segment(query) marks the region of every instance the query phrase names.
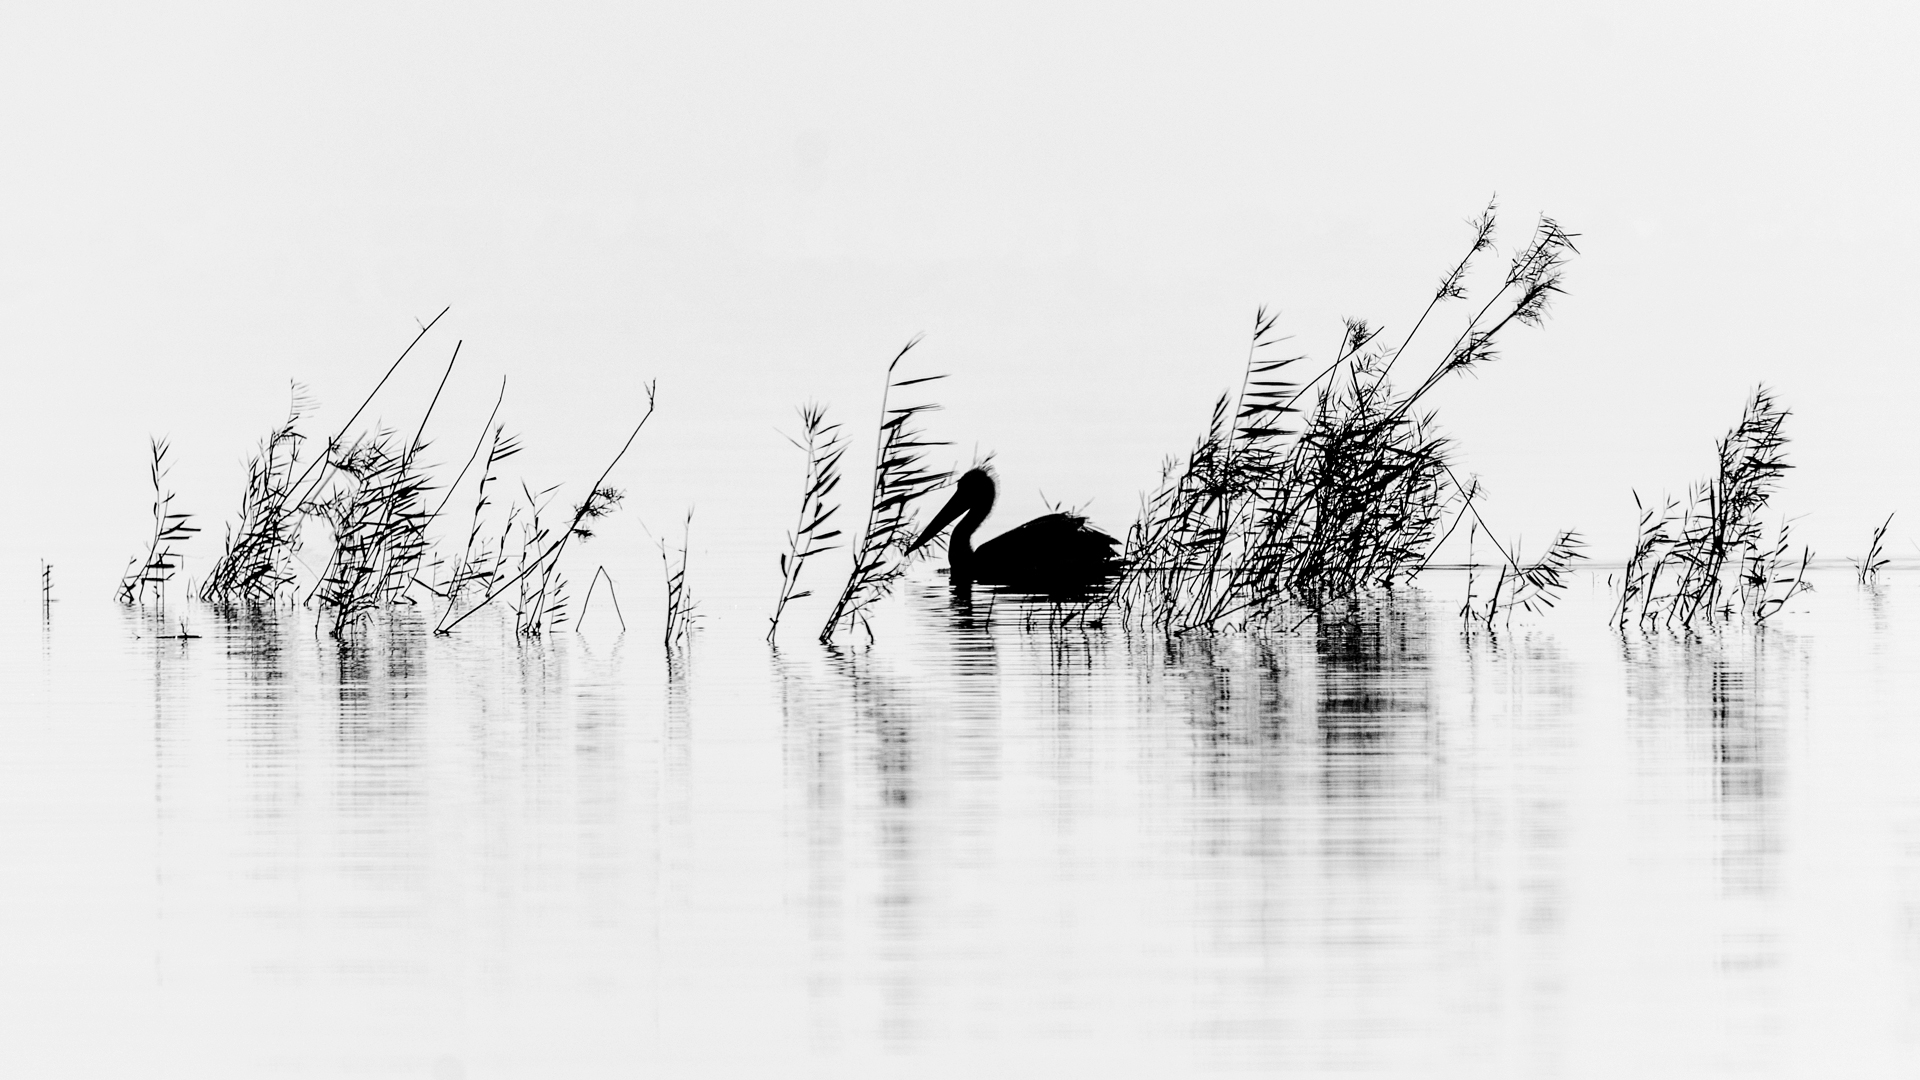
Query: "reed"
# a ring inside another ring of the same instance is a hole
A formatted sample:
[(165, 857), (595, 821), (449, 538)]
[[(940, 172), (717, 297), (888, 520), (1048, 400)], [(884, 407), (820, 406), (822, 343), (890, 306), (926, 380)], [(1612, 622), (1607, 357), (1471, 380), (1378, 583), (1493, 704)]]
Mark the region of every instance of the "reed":
[(1872, 533), (1868, 550), (1864, 558), (1854, 561), (1857, 580), (1861, 586), (1871, 588), (1878, 584), (1881, 571), (1890, 561), (1884, 551), (1883, 542), (1893, 516), (1892, 512)]
[(296, 424), (308, 403), (301, 387), (296, 382), (288, 421), (264, 440), (260, 453), (250, 461), (239, 523), (228, 531), (227, 542), (201, 590), (202, 600), (226, 605), (273, 606), (292, 589), (295, 579), (293, 567), (304, 518), (320, 513), (323, 492), (340, 460), (354, 460), (346, 436), (400, 366), (450, 308), (446, 308), (422, 326), (337, 434), (328, 440), (326, 452), (299, 467), (301, 437)]
[(330, 525), (333, 539), (331, 555), (308, 598), (331, 616), (336, 637), (379, 608), (412, 603), (409, 595), (428, 545), (426, 530), (433, 517), (423, 504), (431, 486), (414, 464), (419, 443), (400, 448), (391, 431), (381, 431), (338, 452), (331, 466), (340, 484), (330, 496), (313, 504), (315, 513)]
[(1516, 610), (1539, 614), (1554, 606), (1565, 587), (1574, 563), (1584, 558), (1584, 542), (1577, 532), (1566, 530), (1556, 535), (1540, 558), (1529, 561), (1521, 558), (1518, 546), (1514, 548), (1509, 560), (1500, 563), (1494, 589), (1483, 605), (1468, 604), (1463, 614), (1493, 630), (1496, 622), (1509, 621)]
[(1784, 422), (1790, 414), (1763, 385), (1755, 389), (1735, 427), (1716, 444), (1716, 472), (1695, 486), (1683, 501), (1668, 499), (1658, 512), (1646, 508), (1634, 494), (1641, 511), (1635, 547), (1623, 573), (1613, 619), (1617, 627), (1665, 628), (1691, 631), (1713, 621), (1740, 615), (1756, 624), (1766, 622), (1794, 596), (1811, 588), (1805, 577), (1812, 553), (1804, 548), (1797, 560), (1790, 557), (1790, 529), (1784, 524), (1770, 537), (1760, 518), (1786, 469)]
[(491, 505), (490, 488), (500, 480), (497, 468), (500, 463), (521, 452), (523, 447), (518, 438), (507, 433), (503, 425), (493, 424), (490, 437), (482, 436), (487, 450), (482, 475), (476, 487), (475, 499), (465, 541), (459, 555), (454, 558), (444, 594), (449, 604), (457, 604), (468, 588), (478, 588), (483, 594), (499, 576), (506, 556), (507, 535), (510, 531), (514, 510), (510, 508), (508, 525), (498, 540), (490, 544), (482, 538), (487, 508)]
[[(1207, 429), (1184, 460), (1170, 460), (1127, 535), (1123, 572), (1110, 601), (1124, 619), (1178, 634), (1231, 625), (1294, 621), (1293, 610), (1321, 611), (1404, 583), (1422, 571), (1451, 530), (1439, 528), (1452, 511), (1455, 526), (1468, 515), (1481, 526), (1477, 486), (1459, 484), (1450, 467), (1450, 444), (1419, 404), (1446, 377), (1495, 361), (1501, 335), (1514, 326), (1540, 326), (1561, 286), (1575, 237), (1544, 216), (1482, 304), (1470, 314), (1411, 390), (1398, 390), (1391, 377), (1437, 311), (1466, 300), (1476, 258), (1493, 247), (1495, 219), (1492, 205), (1474, 221), (1469, 251), (1446, 272), (1409, 334), (1390, 345), (1364, 320), (1348, 320), (1334, 359), (1302, 385), (1290, 380), (1307, 356), (1278, 348), (1277, 317), (1257, 310), (1240, 389), (1217, 399)], [(1524, 562), (1496, 543), (1511, 579), (1495, 591), (1494, 606), (1542, 607), (1564, 583), (1565, 566), (1580, 556), (1577, 534), (1563, 533), (1540, 560)]]
[(787, 550), (779, 556), (781, 584), (766, 637), (771, 644), (775, 639), (781, 618), (789, 602), (813, 595), (799, 586), (804, 564), (810, 558), (838, 548), (832, 541), (842, 536), (841, 530), (829, 526), (840, 505), (833, 495), (841, 480), (840, 464), (846, 449), (838, 424), (827, 423), (825, 406), (810, 404), (800, 408), (801, 438), (787, 440), (801, 450), (806, 463), (798, 516), (794, 529), (787, 534)]
[(666, 605), (663, 636), (663, 645), (671, 654), (686, 647), (698, 617), (696, 611), (697, 607), (687, 581), (687, 570), (690, 530), (693, 513), (690, 509), (683, 523), (683, 532), (678, 550), (670, 550), (665, 540), (658, 541), (666, 585)]
[(925, 450), (947, 444), (928, 440), (919, 428), (919, 417), (939, 407), (932, 403), (893, 405), (894, 392), (938, 380), (945, 375), (895, 378), (900, 364), (918, 342), (918, 337), (904, 346), (886, 367), (868, 515), (855, 551), (853, 568), (818, 638), (829, 645), (840, 632), (859, 627), (872, 637), (868, 614), (872, 606), (887, 595), (906, 569), (906, 546), (914, 539), (912, 507), (917, 500), (948, 482), (949, 473), (926, 468), (921, 458)]
[(521, 572), (512, 579), (517, 594), (508, 604), (514, 615), (516, 634), (525, 637), (537, 637), (549, 629), (557, 629), (568, 620), (566, 582), (557, 567), (558, 560), (544, 557), (555, 545), (551, 527), (543, 522), (543, 515), (558, 487), (550, 487), (535, 494), (523, 482), (521, 487), (526, 513), (520, 519), (518, 563)]
[(582, 604), (580, 616), (575, 622), (576, 633), (583, 630), (586, 617), (590, 610), (596, 587), (603, 578), (608, 586), (608, 595), (616, 614), (622, 633), (626, 630), (624, 615), (619, 604), (614, 581), (603, 565), (597, 567), (594, 575), (590, 580), (589, 590)]
[(384, 429), (342, 448), (335, 442), (330, 445), (330, 467), (339, 487), (331, 497), (311, 504), (332, 527), (333, 545), (329, 561), (308, 598), (333, 615), (333, 634), (337, 637), (378, 608), (413, 604), (410, 593), (420, 581), (420, 570), (429, 547), (427, 531), (439, 512), (426, 508), (426, 498), (432, 487), (417, 463), (426, 446), (425, 429), (458, 359), (461, 343), (457, 345), (413, 436), (401, 444), (396, 433)]
[[(623, 493), (605, 483), (653, 415), (657, 405), (656, 383), (646, 384), (647, 407), (642, 417), (579, 504), (575, 504), (566, 525), (555, 534), (540, 526), (535, 512), (534, 520), (523, 528), (520, 567), (514, 576), (505, 580), (494, 579), (479, 600), (461, 612), (449, 606), (433, 632), (443, 636), (500, 597), (509, 587), (520, 591), (522, 619), (519, 628), (522, 635), (537, 636), (550, 622), (551, 605), (563, 595), (554, 591), (560, 559), (573, 539), (590, 540), (594, 533), (590, 523), (613, 512), (623, 499)], [(534, 613), (538, 616), (527, 621), (524, 613)], [(529, 491), (529, 503), (538, 503)]]
[(464, 588), (477, 583), (483, 588), (491, 573), (483, 549), (476, 566), (476, 549), (482, 524), (482, 515), (489, 504), (488, 487), (497, 480), (496, 464), (520, 451), (517, 440), (507, 435), (502, 425), (496, 423), (506, 390), (508, 380), (503, 376), (495, 401), (468, 458), (444, 492), (433, 513), (436, 520), (444, 513), (462, 482), (486, 450), (485, 461), (477, 488), (470, 526), (461, 552), (449, 562), (437, 558), (435, 565), (446, 565), (448, 571), (437, 588), (428, 584), (429, 591), (450, 603), (456, 602)]
[[(164, 607), (164, 590), (179, 569), (181, 557), (173, 545), (183, 542), (200, 529), (190, 524), (191, 515), (172, 511), (174, 493), (165, 489), (165, 479), (169, 470), (166, 461), (170, 446), (166, 439), (150, 438), (149, 472), (153, 494), (151, 532), (145, 553), (131, 558), (117, 590), (117, 598), (125, 605), (143, 604), (149, 595), (156, 607)], [(49, 591), (51, 578), (45, 578)]]
[(256, 454), (249, 459), (238, 520), (228, 527), (222, 550), (200, 588), (201, 600), (212, 603), (258, 607), (273, 607), (294, 584), (293, 555), (298, 546), (303, 509), (294, 489), (303, 439), (298, 427), (302, 414), (311, 404), (297, 382), (293, 387), (287, 419), (262, 441)]
[[(356, 424), (410, 353), (445, 313), (444, 309), (415, 336), (317, 458), (303, 461), (300, 419), (309, 406), (297, 385), (287, 421), (268, 436), (249, 465), (240, 515), (200, 593), (207, 602), (263, 607), (294, 599), (298, 550), (309, 522), (325, 530), (330, 541), (326, 560), (304, 595), (340, 636), (381, 609), (415, 604), (418, 589), (446, 602), (434, 632), (445, 635), (481, 608), (510, 595), (518, 634), (536, 637), (566, 622), (569, 600), (560, 560), (572, 541), (592, 538), (594, 522), (617, 509), (624, 494), (605, 482), (655, 412), (656, 387), (648, 384), (646, 412), (584, 498), (558, 527), (545, 515), (553, 487), (536, 496), (522, 483), (523, 504), (511, 499), (497, 536), (489, 536), (488, 509), (494, 505), (501, 464), (521, 451), (521, 441), (496, 422), (505, 393), (505, 380), (471, 453), (438, 500), (428, 498), (436, 489), (421, 461), (429, 445), (424, 433), (460, 356), (458, 343), (411, 438), (386, 428), (356, 433)], [(470, 470), (484, 459), (464, 543), (454, 557), (433, 556), (430, 533)]]

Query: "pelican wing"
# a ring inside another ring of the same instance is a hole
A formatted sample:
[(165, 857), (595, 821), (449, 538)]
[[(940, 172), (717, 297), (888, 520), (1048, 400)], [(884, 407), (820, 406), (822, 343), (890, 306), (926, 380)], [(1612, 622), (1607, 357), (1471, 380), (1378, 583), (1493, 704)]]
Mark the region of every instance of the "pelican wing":
[(1079, 515), (1054, 513), (1031, 520), (981, 545), (974, 554), (973, 577), (981, 583), (1000, 585), (1022, 592), (1049, 593), (1081, 592), (1111, 577), (1118, 569), (1117, 540), (1093, 527)]

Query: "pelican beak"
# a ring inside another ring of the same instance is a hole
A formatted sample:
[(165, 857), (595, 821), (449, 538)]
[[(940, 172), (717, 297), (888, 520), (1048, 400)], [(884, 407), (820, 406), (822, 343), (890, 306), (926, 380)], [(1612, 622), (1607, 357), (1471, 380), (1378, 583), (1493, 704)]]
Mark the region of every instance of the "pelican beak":
[(912, 544), (907, 547), (906, 553), (910, 554), (925, 545), (939, 534), (966, 510), (967, 504), (960, 491), (957, 490), (928, 526)]

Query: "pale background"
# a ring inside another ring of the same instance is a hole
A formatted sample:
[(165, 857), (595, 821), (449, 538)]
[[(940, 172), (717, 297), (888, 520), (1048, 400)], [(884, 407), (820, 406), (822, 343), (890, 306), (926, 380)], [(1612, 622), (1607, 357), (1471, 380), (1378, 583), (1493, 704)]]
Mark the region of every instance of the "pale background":
[(1907, 5), (1053, 5), (7, 4), (0, 15), (0, 449), (7, 464), (3, 594), (23, 603), (41, 557), (75, 594), (104, 595), (145, 528), (145, 438), (172, 436), (180, 502), (214, 535), (237, 501), (241, 460), (284, 410), (288, 379), (304, 380), (338, 423), (426, 317), (454, 308), (376, 412), (410, 427), (455, 339), (467, 342), (437, 428), (444, 459), (463, 458), (502, 374), (512, 378), (505, 418), (528, 442), (521, 469), (533, 484), (588, 480), (637, 415), (644, 380), (659, 379), (662, 412), (616, 481), (633, 491), (631, 526), (606, 538), (601, 559), (646, 555), (638, 523), (665, 528), (694, 504), (696, 555), (775, 553), (799, 463), (777, 434), (804, 399), (825, 400), (867, 446), (881, 365), (910, 336), (924, 332), (923, 370), (952, 372), (935, 432), (998, 457), (1003, 528), (1059, 499), (1119, 532), (1164, 456), (1191, 443), (1213, 395), (1236, 379), (1254, 307), (1274, 304), (1301, 345), (1324, 358), (1347, 314), (1404, 330), (1467, 235), (1464, 221), (1497, 192), (1508, 247), (1545, 211), (1582, 236), (1565, 297), (1545, 330), (1513, 334), (1501, 362), (1435, 398), (1499, 529), (1537, 544), (1562, 525), (1585, 530), (1601, 558), (1621, 556), (1634, 517), (1630, 492), (1678, 491), (1709, 468), (1712, 442), (1763, 380), (1793, 409), (1794, 471), (1780, 505), (1822, 556), (1856, 555), (1877, 520), (1896, 509), (1892, 553), (1914, 555), (1912, 348), (1917, 23)]

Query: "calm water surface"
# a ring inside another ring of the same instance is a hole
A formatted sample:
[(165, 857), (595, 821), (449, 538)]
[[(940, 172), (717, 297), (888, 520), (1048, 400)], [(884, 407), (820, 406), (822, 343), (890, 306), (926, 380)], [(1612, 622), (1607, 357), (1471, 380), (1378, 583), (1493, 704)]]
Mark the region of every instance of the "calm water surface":
[(1609, 635), (1603, 589), (1581, 582), (1561, 610), (1496, 637), (1465, 635), (1444, 587), (1287, 636), (1166, 643), (1050, 624), (1049, 613), (1004, 603), (957, 611), (932, 580), (890, 600), (872, 648), (823, 651), (799, 624), (777, 653), (760, 641), (763, 596), (718, 597), (690, 651), (668, 663), (650, 626), (621, 636), (609, 621), (528, 644), (479, 619), (445, 640), (403, 615), (342, 646), (300, 621), (228, 621), (194, 610), (191, 641), (159, 638), (178, 629), (85, 600), (6, 630), (0, 699), (0, 1073), (8, 1076), (403, 1077), (1174, 1075), (1613, 1077), (1905, 1076), (1920, 1068), (1920, 737), (1916, 573), (1865, 594), (1836, 571), (1773, 629), (1694, 641)]

